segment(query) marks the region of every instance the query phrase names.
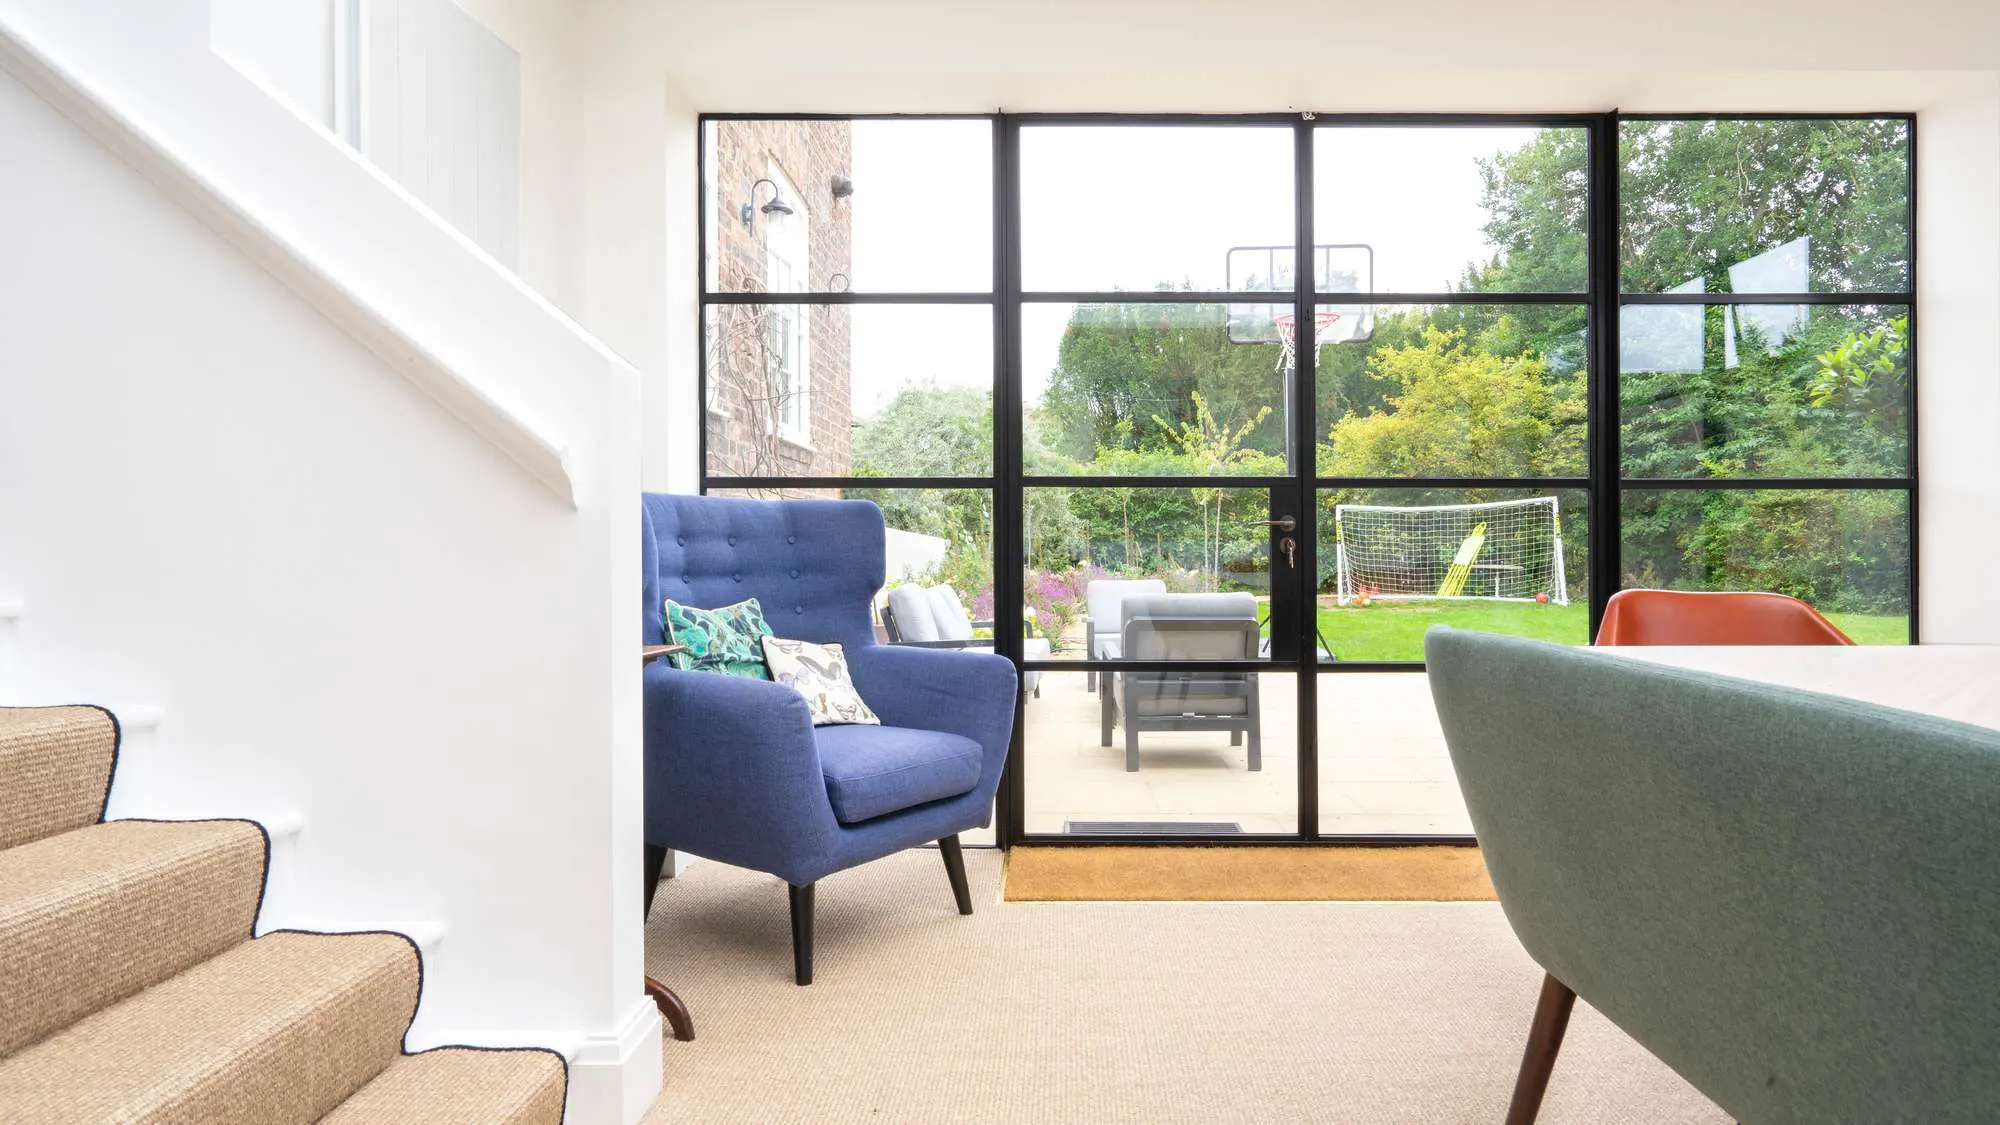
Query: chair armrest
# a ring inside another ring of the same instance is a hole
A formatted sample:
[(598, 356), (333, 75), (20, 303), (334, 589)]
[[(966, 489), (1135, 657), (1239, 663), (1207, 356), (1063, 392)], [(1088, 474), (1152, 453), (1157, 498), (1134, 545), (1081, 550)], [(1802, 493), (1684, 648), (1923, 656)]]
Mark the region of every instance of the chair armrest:
[(838, 830), (827, 795), (806, 701), (793, 688), (773, 682), (677, 670), (661, 661), (644, 668), (644, 747), (646, 836), (648, 841), (783, 876), (789, 859), (825, 854)]
[(857, 690), (884, 724), (958, 734), (980, 743), (983, 753), (980, 786), (989, 800), (996, 789), (1011, 739), (1020, 689), (1019, 674), (1011, 661), (988, 652), (942, 652), (919, 647), (878, 645), (852, 650), (846, 655)]

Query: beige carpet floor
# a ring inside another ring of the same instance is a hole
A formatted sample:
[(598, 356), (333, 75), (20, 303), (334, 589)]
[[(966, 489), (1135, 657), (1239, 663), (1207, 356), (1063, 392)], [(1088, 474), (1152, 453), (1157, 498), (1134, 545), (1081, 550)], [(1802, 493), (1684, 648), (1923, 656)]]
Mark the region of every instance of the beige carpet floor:
[[(698, 1040), (664, 1044), (665, 1089), (646, 1124), (754, 1122), (1007, 1123), (1403, 1123), (1484, 1125), (1501, 1121), (1541, 977), (1492, 903), (1303, 903), (999, 902), (997, 852), (967, 851), (977, 914), (956, 916), (937, 852), (916, 850), (831, 877), (819, 884), (817, 983), (806, 989), (792, 984), (784, 884), (771, 877), (703, 862), (661, 887), (648, 931), (649, 970), (675, 987), (693, 1010)], [(1541, 1120), (1548, 1125), (1727, 1123), (1728, 1117), (1606, 1021), (1579, 1003)]]

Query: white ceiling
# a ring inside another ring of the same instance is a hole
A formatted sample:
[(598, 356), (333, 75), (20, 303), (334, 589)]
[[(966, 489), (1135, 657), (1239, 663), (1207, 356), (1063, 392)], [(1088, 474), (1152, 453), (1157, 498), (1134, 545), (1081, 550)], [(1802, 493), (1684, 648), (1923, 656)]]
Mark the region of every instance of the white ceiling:
[[(1860, 109), (1916, 108), (1939, 89), (1936, 72), (2000, 70), (2000, 3), (1990, 0), (1412, 0), (1362, 3), (1292, 0), (590, 0), (595, 33), (647, 54), (697, 108), (772, 111), (1115, 109), (1245, 110), (1292, 109), (1696, 109), (1721, 107)], [(1930, 72), (1924, 78), (1882, 72)]]

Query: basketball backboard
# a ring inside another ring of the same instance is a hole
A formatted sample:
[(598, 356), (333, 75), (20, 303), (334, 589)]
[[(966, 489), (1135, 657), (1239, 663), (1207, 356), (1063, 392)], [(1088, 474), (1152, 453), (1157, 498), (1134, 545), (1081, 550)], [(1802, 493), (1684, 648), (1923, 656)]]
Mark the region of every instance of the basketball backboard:
[[(1373, 305), (1341, 303), (1339, 293), (1372, 293), (1373, 251), (1368, 244), (1320, 244), (1314, 250), (1320, 343), (1364, 342), (1372, 335)], [(1272, 292), (1290, 294), (1294, 287), (1296, 248), (1287, 245), (1233, 247), (1229, 250), (1226, 265), (1227, 287), (1233, 292)], [(1280, 303), (1232, 302), (1229, 306), (1229, 336), (1233, 344), (1280, 344), (1282, 340), (1276, 316), (1292, 312), (1290, 299)]]

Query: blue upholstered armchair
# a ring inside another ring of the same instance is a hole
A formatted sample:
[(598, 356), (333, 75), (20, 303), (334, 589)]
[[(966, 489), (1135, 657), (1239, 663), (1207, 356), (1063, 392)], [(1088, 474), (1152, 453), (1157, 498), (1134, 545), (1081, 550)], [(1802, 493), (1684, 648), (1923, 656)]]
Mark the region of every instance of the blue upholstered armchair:
[(885, 526), (879, 509), (865, 501), (758, 501), (647, 493), (643, 499), (644, 638), (647, 645), (663, 643), (663, 600), (713, 609), (755, 596), (776, 636), (842, 645), (857, 689), (884, 725), (812, 726), (804, 699), (785, 684), (675, 669), (658, 660), (644, 670), (646, 867), (648, 904), (667, 849), (774, 874), (789, 883), (796, 981), (811, 983), (813, 888), (821, 877), (929, 841), (938, 841), (960, 914), (972, 913), (957, 833), (987, 825), (1013, 729), (1019, 689), (1014, 665), (993, 654), (877, 645), (869, 608), (885, 574)]

